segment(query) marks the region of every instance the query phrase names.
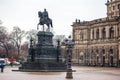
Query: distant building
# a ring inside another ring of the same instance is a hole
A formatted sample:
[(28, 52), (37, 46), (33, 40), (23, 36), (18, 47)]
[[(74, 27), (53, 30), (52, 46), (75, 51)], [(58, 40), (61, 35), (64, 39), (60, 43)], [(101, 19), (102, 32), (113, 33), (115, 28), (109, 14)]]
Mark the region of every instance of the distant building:
[(118, 65), (120, 61), (120, 0), (107, 0), (106, 7), (107, 5), (107, 17), (94, 20), (90, 21), (85, 21), (81, 22), (80, 20), (76, 20), (73, 24), (72, 26), (73, 28), (73, 38), (75, 41), (75, 43), (73, 51), (73, 63), (84, 65), (102, 66), (118, 66)]

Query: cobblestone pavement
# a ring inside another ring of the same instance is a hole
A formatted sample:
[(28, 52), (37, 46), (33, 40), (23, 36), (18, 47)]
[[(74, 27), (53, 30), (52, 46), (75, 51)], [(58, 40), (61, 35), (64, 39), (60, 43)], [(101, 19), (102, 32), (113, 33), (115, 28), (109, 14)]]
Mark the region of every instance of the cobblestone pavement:
[(73, 72), (73, 79), (68, 79), (64, 78), (66, 77), (66, 72), (27, 72), (11, 71), (13, 69), (19, 69), (16, 67), (6, 67), (3, 73), (0, 73), (0, 80), (120, 80), (120, 68), (114, 68), (98, 67), (76, 67), (76, 66), (72, 68), (77, 71), (75, 72)]

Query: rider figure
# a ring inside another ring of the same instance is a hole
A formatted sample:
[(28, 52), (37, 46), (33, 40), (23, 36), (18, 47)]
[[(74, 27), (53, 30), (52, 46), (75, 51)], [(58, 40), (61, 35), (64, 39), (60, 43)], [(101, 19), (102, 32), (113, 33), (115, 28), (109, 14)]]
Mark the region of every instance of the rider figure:
[(39, 27), (39, 25), (43, 25), (43, 32), (44, 30), (44, 24), (46, 24), (48, 28), (49, 31), (50, 29), (50, 24), (52, 28), (53, 26), (52, 25), (52, 21), (49, 17), (48, 13), (45, 8), (43, 12), (40, 12), (39, 10), (38, 15), (40, 19), (39, 22), (37, 26), (37, 30)]
[(44, 20), (47, 21), (49, 19), (48, 12), (47, 13), (46, 9), (44, 9), (43, 16)]

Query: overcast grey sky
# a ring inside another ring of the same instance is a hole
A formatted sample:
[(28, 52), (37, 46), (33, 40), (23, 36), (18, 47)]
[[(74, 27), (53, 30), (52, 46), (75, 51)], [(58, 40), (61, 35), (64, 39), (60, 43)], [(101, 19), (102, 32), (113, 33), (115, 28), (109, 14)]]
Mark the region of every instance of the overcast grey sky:
[(0, 21), (1, 19), (3, 23), (2, 25), (7, 27), (8, 29), (12, 29), (13, 26), (18, 26), (22, 29), (27, 30), (33, 29), (37, 29), (37, 26), (36, 26), (39, 21), (38, 15), (38, 11), (43, 11), (45, 7), (46, 8), (49, 14), (49, 16), (53, 21), (53, 31), (54, 31), (56, 35), (70, 35), (72, 32), (72, 28), (71, 26), (73, 22), (74, 22), (76, 18), (80, 19), (81, 21), (83, 20), (90, 21), (88, 20), (93, 20), (99, 18), (106, 17), (106, 6), (105, 4), (107, 0), (0, 0)]

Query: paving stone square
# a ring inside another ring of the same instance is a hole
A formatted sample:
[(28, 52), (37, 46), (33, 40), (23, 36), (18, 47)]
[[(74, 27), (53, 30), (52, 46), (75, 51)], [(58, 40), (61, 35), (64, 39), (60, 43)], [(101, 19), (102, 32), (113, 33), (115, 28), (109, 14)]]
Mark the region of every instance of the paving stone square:
[(75, 72), (73, 72), (73, 79), (68, 79), (64, 78), (66, 77), (66, 72), (26, 72), (12, 71), (14, 68), (14, 70), (19, 68), (17, 67), (6, 67), (3, 73), (0, 73), (0, 80), (120, 80), (120, 68), (116, 68), (104, 67), (89, 67), (81, 66), (77, 67), (79, 66), (75, 66), (71, 68), (74, 68), (72, 69), (77, 71)]

